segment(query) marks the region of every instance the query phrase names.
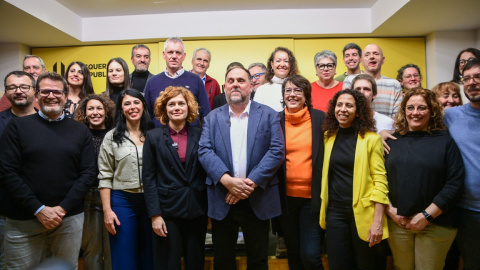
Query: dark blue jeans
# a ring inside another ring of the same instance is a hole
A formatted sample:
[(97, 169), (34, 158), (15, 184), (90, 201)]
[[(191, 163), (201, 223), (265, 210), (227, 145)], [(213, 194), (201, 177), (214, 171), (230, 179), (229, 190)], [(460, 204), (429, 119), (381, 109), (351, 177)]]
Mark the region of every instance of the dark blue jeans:
[(459, 223), (458, 232), (456, 240), (462, 256), (464, 261), (464, 270), (469, 270), (480, 269), (480, 212), (465, 209), (458, 207), (459, 215)]
[(283, 230), (287, 249), (288, 264), (291, 270), (304, 269), (324, 269), (322, 264), (321, 255), (321, 248), (325, 233), (319, 224), (319, 212), (311, 213), (311, 199), (305, 198), (287, 197), (287, 211), (280, 216), (281, 225)]
[(152, 234), (153, 232), (150, 218), (148, 216), (143, 193), (131, 193), (119, 190), (112, 190), (111, 195), (111, 206), (120, 222), (121, 226), (116, 226), (116, 235), (109, 234), (112, 264), (112, 268), (116, 270), (148, 270), (153, 269)]

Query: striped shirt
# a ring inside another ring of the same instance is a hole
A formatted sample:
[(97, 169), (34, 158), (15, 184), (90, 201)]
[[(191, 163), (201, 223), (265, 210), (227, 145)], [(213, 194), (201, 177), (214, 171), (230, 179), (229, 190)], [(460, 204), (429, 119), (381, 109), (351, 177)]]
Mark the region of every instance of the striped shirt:
[[(383, 76), (378, 80), (376, 81), (377, 87), (377, 95), (372, 104), (372, 109), (391, 118), (394, 118), (400, 107), (403, 97), (402, 88), (400, 84), (397, 80)], [(352, 81), (354, 77), (359, 74), (350, 75), (345, 78), (343, 85), (343, 89), (352, 88)]]

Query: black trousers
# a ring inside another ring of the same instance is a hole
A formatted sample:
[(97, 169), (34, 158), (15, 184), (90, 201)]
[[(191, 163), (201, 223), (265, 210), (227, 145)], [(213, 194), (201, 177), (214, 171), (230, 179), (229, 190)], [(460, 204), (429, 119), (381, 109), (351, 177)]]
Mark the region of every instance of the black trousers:
[(185, 270), (197, 270), (204, 269), (205, 247), (205, 239), (207, 228), (207, 216), (206, 215), (191, 219), (181, 219), (168, 217), (164, 218), (168, 232), (167, 237), (161, 237), (154, 233), (153, 234), (153, 247), (154, 269), (175, 270), (180, 270), (182, 253), (184, 258)]
[(350, 208), (335, 207), (329, 205), (327, 210), (326, 221), (326, 243), (328, 256), (329, 268), (331, 270), (376, 269), (378, 260), (377, 256), (381, 252), (377, 250), (379, 246), (368, 247), (369, 243), (360, 239), (357, 231), (352, 207)]
[(248, 199), (239, 201), (236, 205), (232, 205), (225, 219), (221, 220), (212, 219), (212, 236), (214, 251), (214, 269), (219, 270), (232, 270), (236, 269), (236, 256), (235, 251), (238, 235), (239, 228), (241, 226), (245, 242), (247, 257), (247, 270), (264, 269), (268, 269), (268, 248), (269, 220), (261, 220), (257, 218), (250, 205)]

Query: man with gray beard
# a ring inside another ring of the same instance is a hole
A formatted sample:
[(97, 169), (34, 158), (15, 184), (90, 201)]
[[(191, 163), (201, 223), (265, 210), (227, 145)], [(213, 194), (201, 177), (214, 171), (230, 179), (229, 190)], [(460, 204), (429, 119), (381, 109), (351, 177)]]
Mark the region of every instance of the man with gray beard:
[(199, 159), (207, 174), (208, 216), (212, 218), (212, 232), (214, 252), (214, 269), (236, 269), (235, 250), (239, 227), (242, 227), (246, 248), (248, 269), (268, 269), (268, 249), (269, 219), (280, 215), (281, 211), (278, 185), (277, 170), (284, 160), (284, 141), (278, 115), (273, 109), (250, 100), (250, 95), (252, 86), (250, 72), (243, 67), (236, 66), (227, 70), (225, 81), (225, 91), (228, 104), (220, 107), (207, 115), (199, 144)]
[(93, 183), (95, 172), (94, 152), (91, 134), (87, 126), (66, 117), (63, 110), (68, 97), (68, 85), (60, 74), (46, 72), (40, 75), (36, 83), (36, 96), (40, 109), (38, 113), (13, 119), (6, 128), (0, 140), (0, 182), (12, 197), (11, 201), (0, 207), (14, 210), (6, 212), (5, 236), (4, 240), (5, 262), (7, 269), (30, 269), (45, 259), (44, 254), (63, 259), (69, 262), (74, 269), (78, 269), (78, 260), (83, 228), (83, 198)]

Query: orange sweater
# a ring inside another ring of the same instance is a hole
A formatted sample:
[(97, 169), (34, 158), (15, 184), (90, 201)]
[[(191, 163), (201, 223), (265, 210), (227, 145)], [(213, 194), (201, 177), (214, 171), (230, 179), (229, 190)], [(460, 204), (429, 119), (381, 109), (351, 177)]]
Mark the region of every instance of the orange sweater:
[(312, 164), (312, 130), (311, 117), (307, 107), (295, 113), (289, 113), (287, 109), (285, 109), (285, 130), (286, 152), (286, 190), (287, 196), (306, 198), (311, 198)]

